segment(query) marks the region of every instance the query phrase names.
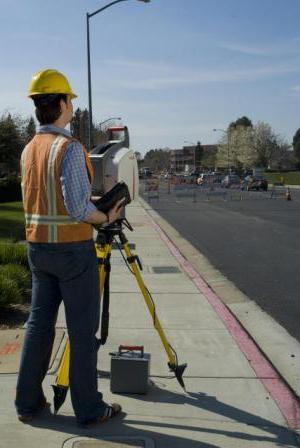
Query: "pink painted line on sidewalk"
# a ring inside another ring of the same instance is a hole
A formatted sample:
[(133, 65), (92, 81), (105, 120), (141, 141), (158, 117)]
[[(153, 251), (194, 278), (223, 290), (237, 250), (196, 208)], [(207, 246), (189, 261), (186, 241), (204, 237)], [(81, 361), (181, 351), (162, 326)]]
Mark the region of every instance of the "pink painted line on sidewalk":
[(300, 429), (300, 404), (299, 400), (282, 379), (272, 365), (266, 358), (259, 348), (247, 332), (228, 308), (208, 285), (198, 272), (194, 268), (192, 264), (186, 259), (175, 245), (149, 214), (152, 225), (166, 244), (173, 255), (175, 257), (194, 283), (206, 298), (223, 322), (231, 334), (253, 369), (256, 375), (276, 403), (287, 422), (289, 428), (294, 429)]

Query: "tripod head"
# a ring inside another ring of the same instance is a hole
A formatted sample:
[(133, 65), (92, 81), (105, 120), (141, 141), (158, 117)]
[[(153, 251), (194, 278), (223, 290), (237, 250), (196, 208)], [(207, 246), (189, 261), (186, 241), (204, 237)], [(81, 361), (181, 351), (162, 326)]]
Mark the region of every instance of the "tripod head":
[(111, 244), (115, 236), (119, 236), (121, 243), (124, 244), (127, 242), (127, 238), (125, 236), (123, 230), (125, 226), (130, 232), (134, 230), (127, 218), (121, 218), (108, 225), (103, 227), (94, 225), (95, 230), (97, 231), (96, 244), (100, 244), (102, 245), (107, 244)]

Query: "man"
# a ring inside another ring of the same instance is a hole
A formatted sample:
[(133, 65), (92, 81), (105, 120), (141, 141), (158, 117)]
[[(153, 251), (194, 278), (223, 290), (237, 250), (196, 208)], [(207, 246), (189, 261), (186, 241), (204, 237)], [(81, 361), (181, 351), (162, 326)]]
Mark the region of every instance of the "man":
[(97, 340), (95, 335), (98, 330), (100, 311), (98, 266), (92, 234), (92, 225), (103, 225), (119, 219), (122, 212), (122, 199), (106, 214), (98, 211), (91, 201), (92, 167), (85, 149), (64, 127), (71, 121), (73, 113), (72, 99), (76, 97), (64, 75), (56, 70), (49, 69), (38, 72), (33, 76), (29, 89), (29, 96), (33, 99), (36, 109), (36, 116), (40, 124), (38, 132), (24, 149), (21, 156), (22, 188), (26, 225), (26, 238), (28, 242), (28, 258), (32, 276), (32, 302), (21, 359), (15, 402), (19, 420), (26, 423), (47, 405), (42, 386), (43, 380), (47, 372), (55, 334), (55, 326), (59, 305), (63, 300), (70, 344), (70, 389), (73, 408), (79, 424), (93, 424), (101, 423), (118, 414), (122, 410), (118, 404), (108, 405), (103, 401), (101, 393), (97, 389)]

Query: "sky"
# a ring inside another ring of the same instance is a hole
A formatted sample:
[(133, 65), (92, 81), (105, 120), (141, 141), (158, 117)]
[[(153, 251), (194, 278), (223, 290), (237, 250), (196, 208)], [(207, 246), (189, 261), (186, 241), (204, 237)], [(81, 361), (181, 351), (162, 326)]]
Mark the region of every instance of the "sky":
[[(151, 0), (150, 4), (135, 0), (125, 0), (90, 18), (90, 30), (93, 118), (96, 124), (111, 117), (120, 117), (129, 128), (132, 148), (144, 154), (150, 149), (168, 147), (174, 149), (199, 141), (203, 144), (215, 144), (222, 136), (222, 131), (214, 132), (213, 128), (226, 129), (229, 123), (246, 114), (254, 123), (261, 121), (269, 123), (274, 131), (290, 143), (296, 130), (300, 127), (300, 0)], [(92, 13), (111, 1), (99, 0), (38, 0), (0, 0), (0, 114), (8, 112), (26, 117), (34, 114), (32, 102), (26, 95), (32, 74), (41, 69), (56, 68), (66, 75), (78, 97), (74, 102), (74, 108), (85, 108), (88, 104), (86, 34), (86, 12)]]

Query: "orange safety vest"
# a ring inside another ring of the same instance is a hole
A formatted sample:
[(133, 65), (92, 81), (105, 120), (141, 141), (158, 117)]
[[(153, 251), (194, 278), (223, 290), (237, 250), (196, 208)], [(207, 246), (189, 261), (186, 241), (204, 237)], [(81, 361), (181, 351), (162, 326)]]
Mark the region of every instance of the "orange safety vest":
[[(63, 157), (68, 146), (75, 139), (58, 134), (37, 134), (33, 138), (26, 146), (23, 151), (21, 157), (22, 192), (26, 226), (26, 238), (28, 242), (43, 243), (58, 243), (84, 241), (92, 239), (92, 225), (77, 221), (69, 215), (65, 207), (60, 178), (60, 170)], [(88, 174), (91, 182), (93, 177), (93, 169), (86, 150), (83, 147)]]

